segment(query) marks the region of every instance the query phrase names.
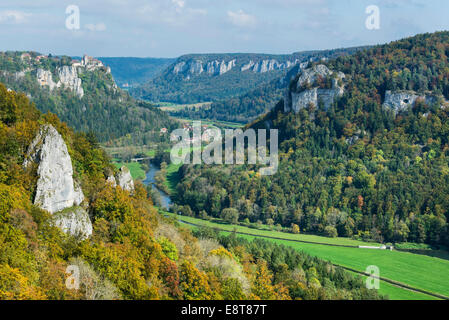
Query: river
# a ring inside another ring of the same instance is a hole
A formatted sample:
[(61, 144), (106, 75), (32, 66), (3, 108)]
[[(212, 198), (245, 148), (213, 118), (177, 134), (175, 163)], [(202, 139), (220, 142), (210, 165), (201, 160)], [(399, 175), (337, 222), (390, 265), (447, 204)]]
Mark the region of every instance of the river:
[(162, 208), (168, 210), (169, 208), (172, 204), (173, 203), (169, 195), (163, 191), (158, 188), (155, 184), (155, 175), (161, 170), (154, 165), (154, 164), (150, 163), (150, 169), (146, 174), (146, 179), (142, 182), (146, 185), (150, 185), (151, 183), (153, 190), (154, 190), (159, 193), (161, 201), (161, 204)]

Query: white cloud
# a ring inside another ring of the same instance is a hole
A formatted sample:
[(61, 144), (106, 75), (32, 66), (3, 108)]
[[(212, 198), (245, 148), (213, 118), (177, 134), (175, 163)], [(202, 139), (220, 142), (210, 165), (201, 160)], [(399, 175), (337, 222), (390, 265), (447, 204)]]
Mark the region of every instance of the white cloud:
[(12, 10), (3, 10), (5, 11), (0, 11), (0, 23), (15, 23), (17, 24), (26, 22), (27, 18), (32, 15), (31, 14), (20, 11)]
[(90, 31), (97, 31), (99, 32), (106, 31), (106, 25), (103, 23), (100, 23), (96, 24), (86, 24), (85, 27), (87, 29)]
[(236, 11), (238, 12), (228, 11), (227, 14), (229, 19), (232, 24), (239, 27), (254, 27), (257, 23), (257, 18), (253, 16), (244, 12), (243, 10)]

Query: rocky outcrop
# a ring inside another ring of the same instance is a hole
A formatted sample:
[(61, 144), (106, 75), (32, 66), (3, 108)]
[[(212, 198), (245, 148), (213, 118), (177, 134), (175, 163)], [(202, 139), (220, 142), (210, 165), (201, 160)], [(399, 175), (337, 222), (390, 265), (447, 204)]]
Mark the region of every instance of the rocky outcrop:
[(257, 73), (264, 73), (277, 70), (282, 70), (287, 69), (299, 63), (299, 60), (297, 59), (294, 61), (287, 61), (283, 63), (282, 63), (277, 60), (273, 59), (268, 59), (270, 60), (264, 60), (257, 62), (257, 63), (252, 60), (241, 67), (242, 72), (250, 70), (251, 71)]
[[(346, 76), (340, 72), (336, 73), (331, 71), (324, 65), (316, 65), (311, 68), (303, 70), (297, 78), (289, 87), (286, 91), (284, 99), (284, 111), (288, 112), (292, 111), (297, 113), (302, 109), (307, 107), (311, 104), (318, 106), (321, 102), (327, 111), (337, 98), (342, 96), (344, 92), (344, 87), (341, 83)], [(325, 79), (329, 79), (331, 77), (331, 88), (323, 88), (316, 85), (316, 81), (320, 78)]]
[(58, 83), (58, 87), (59, 86), (63, 85), (71, 90), (77, 95), (81, 98), (84, 96), (84, 91), (82, 87), (82, 81), (78, 76), (77, 68), (73, 66), (62, 66), (64, 67), (58, 69), (58, 74), (60, 79), (60, 83)]
[(390, 91), (386, 91), (385, 95), (385, 99), (383, 107), (387, 109), (392, 110), (395, 115), (407, 110), (412, 107), (413, 107), (417, 100), (420, 99), (429, 105), (434, 103), (438, 101), (438, 97), (431, 95), (419, 95), (413, 91), (398, 91), (394, 92)]
[(228, 61), (221, 60), (215, 60), (204, 62), (203, 61), (196, 59), (178, 62), (173, 66), (172, 73), (176, 75), (183, 75), (187, 77), (194, 75), (199, 75), (205, 72), (209, 75), (220, 76), (230, 71), (237, 66), (239, 66), (241, 72), (250, 71), (257, 73), (264, 73), (276, 70), (282, 70), (287, 69), (299, 63), (299, 60), (280, 62), (275, 59), (266, 59), (258, 61), (250, 60), (248, 63), (237, 59), (233, 59)]
[(228, 62), (222, 61), (221, 62), (217, 60), (209, 62), (206, 65), (206, 72), (210, 75), (222, 75), (230, 71), (235, 67), (236, 63), (236, 58)]
[(117, 183), (115, 177), (112, 175), (111, 175), (107, 177), (106, 182), (114, 187), (118, 186), (117, 185)]
[(51, 91), (57, 88), (64, 86), (68, 88), (73, 92), (81, 99), (84, 95), (84, 91), (82, 87), (82, 80), (78, 76), (77, 68), (73, 66), (64, 66), (57, 69), (57, 73), (60, 80), (56, 83), (54, 82), (52, 74), (49, 70), (38, 69), (36, 74), (38, 83), (42, 86), (48, 86)]
[(50, 125), (46, 125), (41, 127), (40, 131), (30, 146), (25, 158), (24, 167), (30, 167), (33, 163), (37, 165), (37, 172), (38, 178), (34, 203), (37, 206), (53, 214), (64, 209), (79, 205), (83, 202), (84, 198), (83, 192), (77, 183), (73, 180), (73, 169), (71, 160), (64, 140), (54, 127)]
[(119, 171), (115, 177), (118, 185), (124, 190), (131, 192), (135, 191), (134, 190), (134, 184), (133, 179), (129, 170), (127, 167), (123, 166)]
[(53, 80), (52, 74), (50, 71), (39, 68), (38, 70), (37, 68), (37, 79), (38, 83), (42, 86), (48, 86), (50, 90), (56, 89), (57, 85)]
[(65, 233), (78, 238), (81, 240), (84, 240), (88, 238), (92, 235), (93, 228), (88, 214), (83, 208), (79, 207), (74, 207), (52, 215), (52, 220), (53, 224), (60, 229)]
[(62, 137), (52, 125), (44, 125), (40, 129), (38, 134), (30, 146), (25, 158), (24, 167), (27, 168), (33, 165), (37, 165), (37, 174), (38, 178), (37, 183), (34, 204), (42, 209), (52, 213), (52, 223), (66, 233), (84, 240), (92, 235), (92, 224), (86, 211), (80, 206), (84, 200), (84, 195), (79, 185), (73, 178), (73, 169), (71, 159), (68, 152), (67, 147)]

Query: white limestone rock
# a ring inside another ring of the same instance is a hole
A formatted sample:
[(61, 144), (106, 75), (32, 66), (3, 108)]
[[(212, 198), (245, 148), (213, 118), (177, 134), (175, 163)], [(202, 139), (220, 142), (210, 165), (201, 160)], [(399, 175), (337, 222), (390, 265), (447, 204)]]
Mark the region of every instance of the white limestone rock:
[(189, 63), (189, 72), (190, 74), (194, 74), (198, 75), (202, 73), (203, 73), (204, 69), (203, 68), (202, 62), (199, 60), (194, 60)]
[(58, 86), (64, 85), (65, 86), (74, 92), (81, 99), (84, 95), (84, 91), (82, 87), (82, 81), (78, 76), (77, 68), (73, 66), (63, 66), (62, 68), (58, 68), (58, 73), (60, 80), (58, 84)]
[(106, 182), (114, 187), (118, 186), (117, 185), (117, 183), (115, 177), (113, 175), (109, 175), (111, 176), (108, 176)]
[(313, 89), (304, 91), (300, 93), (291, 93), (291, 106), (292, 110), (296, 113), (298, 113), (301, 109), (306, 108), (311, 104), (315, 105), (315, 107), (318, 103), (318, 90), (319, 89), (315, 88)]
[(37, 79), (38, 83), (42, 86), (48, 86), (51, 91), (57, 88), (64, 86), (68, 88), (76, 94), (81, 99), (84, 95), (84, 91), (82, 87), (82, 80), (78, 76), (77, 68), (74, 66), (64, 66), (57, 69), (58, 77), (61, 79), (56, 83), (54, 82), (53, 77), (51, 72), (46, 70), (41, 69), (37, 69)]
[(326, 78), (332, 75), (334, 73), (328, 69), (325, 65), (316, 65), (311, 68), (307, 69), (304, 70), (298, 79), (297, 84), (297, 89), (299, 90), (304, 84), (308, 83), (313, 84), (319, 76)]
[(38, 83), (42, 86), (48, 86), (50, 90), (50, 91), (56, 88), (58, 86), (57, 85), (53, 80), (52, 74), (50, 71), (39, 68), (38, 70), (37, 68), (37, 79)]
[(252, 60), (251, 59), (248, 63), (244, 64), (241, 68), (241, 72), (243, 72), (249, 70), (255, 66), (255, 62)]
[(226, 63), (227, 62), (222, 61), (220, 65), (219, 74), (220, 75), (222, 75), (232, 70), (232, 68), (234, 68), (236, 64), (236, 59), (234, 59), (230, 61)]
[(116, 176), (116, 180), (118, 185), (124, 190), (131, 192), (135, 191), (134, 190), (134, 184), (133, 179), (129, 170), (127, 167), (123, 166), (119, 171)]
[[(286, 90), (284, 98), (284, 112), (288, 112), (292, 111), (297, 113), (302, 109), (307, 107), (311, 104), (317, 106), (321, 103), (323, 103), (325, 110), (329, 109), (338, 97), (341, 97), (344, 93), (344, 86), (339, 83), (345, 78), (344, 74), (340, 72), (336, 73), (330, 70), (324, 65), (316, 65), (311, 68), (303, 70), (302, 71), (297, 79)], [(303, 88), (306, 84), (313, 85), (318, 78), (318, 77), (327, 78), (332, 77), (332, 88), (328, 89), (324, 89), (317, 87), (305, 90)]]
[(393, 92), (389, 90), (385, 94), (385, 100), (383, 106), (384, 108), (392, 110), (395, 115), (407, 110), (414, 106), (414, 105), (418, 99), (422, 99), (425, 103), (429, 105), (434, 103), (439, 99), (435, 96), (431, 95), (420, 95), (413, 91), (399, 91)]
[(186, 62), (181, 62), (177, 64), (173, 67), (173, 73), (176, 74), (183, 73), (186, 69)]
[(65, 233), (75, 237), (77, 237), (81, 240), (84, 240), (88, 238), (92, 235), (93, 229), (91, 221), (87, 212), (83, 208), (79, 207), (74, 207), (57, 213), (52, 216), (52, 221), (54, 225), (59, 228)]
[(43, 209), (48, 211), (53, 214), (62, 210), (75, 206), (79, 206), (84, 200), (84, 195), (80, 187), (73, 179), (73, 169), (71, 159), (68, 152), (67, 147), (62, 137), (52, 125), (45, 125), (41, 127), (39, 132), (29, 148), (24, 161), (24, 167), (28, 167), (34, 163), (38, 165), (37, 172), (38, 178), (35, 197), (34, 204)]

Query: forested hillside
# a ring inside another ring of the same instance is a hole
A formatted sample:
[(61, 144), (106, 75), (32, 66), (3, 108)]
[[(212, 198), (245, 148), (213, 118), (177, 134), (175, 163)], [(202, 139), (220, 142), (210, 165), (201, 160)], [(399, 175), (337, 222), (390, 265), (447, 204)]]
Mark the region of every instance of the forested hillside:
[[(265, 128), (267, 124), (280, 130), (280, 163), (278, 174), (261, 178), (254, 166), (221, 167), (183, 167), (183, 182), (178, 186), (177, 203), (190, 207), (194, 215), (204, 211), (209, 215), (218, 217), (229, 209), (238, 213), (238, 220), (299, 227), (302, 232), (324, 234), (331, 237), (340, 236), (387, 242), (412, 242), (436, 245), (449, 245), (449, 105), (445, 100), (449, 99), (449, 32), (442, 32), (417, 36), (331, 60), (325, 64), (332, 71), (344, 73), (344, 93), (327, 107), (320, 101), (316, 105), (311, 103), (294, 111), (282, 99), (271, 112), (251, 125), (255, 128)], [(317, 77), (315, 82), (299, 86), (299, 74), (292, 82), (287, 92), (298, 102), (305, 90), (326, 92), (331, 79)]]
[[(307, 52), (301, 54), (297, 54), (298, 64), (284, 70), (273, 79), (270, 75), (262, 84), (256, 85), (255, 89), (250, 90), (246, 88), (244, 93), (235, 97), (229, 97), (225, 99), (215, 99), (209, 108), (186, 109), (175, 112), (170, 112), (173, 116), (192, 119), (205, 119), (246, 123), (253, 121), (259, 116), (269, 111), (282, 96), (291, 79), (298, 73), (300, 67), (304, 68), (308, 65), (307, 61), (319, 61), (322, 59), (332, 59), (343, 55), (352, 54), (360, 50), (366, 49), (366, 47), (355, 47), (342, 49)], [(233, 85), (231, 82), (225, 85)], [(274, 80), (268, 81), (270, 79)]]
[[(281, 81), (288, 70), (295, 66), (309, 62), (311, 60), (320, 60), (321, 58), (334, 57), (357, 49), (341, 49), (322, 51), (314, 51), (300, 52), (289, 55), (245, 54), (199, 54), (182, 56), (159, 76), (141, 87), (131, 91), (135, 97), (155, 102), (169, 102), (181, 104), (186, 104), (224, 100), (246, 94), (264, 84), (268, 84), (275, 79)], [(218, 110), (219, 114), (223, 114), (223, 120), (229, 120), (224, 118), (228, 110)], [(250, 106), (243, 106), (243, 111), (238, 113), (245, 113)], [(229, 104), (235, 108), (235, 101)], [(258, 108), (263, 110), (263, 106)]]
[[(25, 95), (9, 90), (0, 83), (0, 300), (19, 299), (37, 300), (44, 299), (64, 300), (77, 299), (236, 299), (380, 299), (375, 290), (367, 290), (362, 280), (328, 263), (285, 247), (262, 242), (250, 243), (240, 242), (232, 237), (219, 239), (207, 230), (199, 234), (197, 239), (186, 229), (181, 228), (174, 222), (159, 215), (143, 186), (138, 182), (131, 193), (106, 180), (115, 170), (105, 153), (98, 145), (94, 136), (75, 132), (53, 114), (41, 114)], [(62, 232), (54, 223), (54, 215), (33, 205), (39, 171), (23, 165), (29, 147), (42, 125), (51, 125), (61, 136), (67, 147), (74, 170), (73, 175), (79, 182), (85, 197), (83, 207), (88, 209), (93, 228), (90, 238), (85, 239)], [(75, 290), (66, 284), (68, 265), (79, 269), (79, 289)], [(264, 252), (255, 250), (264, 246)]]
[(107, 66), (102, 65), (98, 60), (88, 57), (81, 62), (68, 57), (60, 57), (44, 56), (31, 52), (6, 52), (0, 54), (0, 80), (9, 88), (16, 91), (23, 92), (34, 102), (42, 112), (51, 112), (56, 114), (76, 130), (86, 132), (93, 131), (101, 142), (112, 140), (131, 133), (135, 142), (144, 144), (161, 139), (159, 134), (160, 128), (175, 128), (176, 124), (168, 118), (165, 113), (155, 108), (151, 104), (135, 100), (126, 92), (117, 87)]

